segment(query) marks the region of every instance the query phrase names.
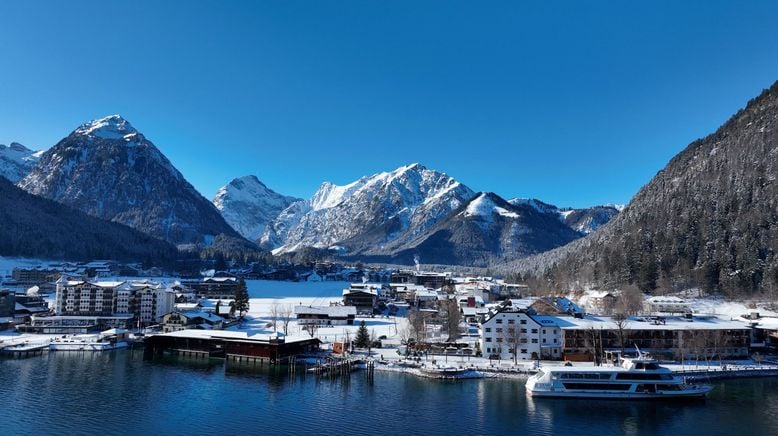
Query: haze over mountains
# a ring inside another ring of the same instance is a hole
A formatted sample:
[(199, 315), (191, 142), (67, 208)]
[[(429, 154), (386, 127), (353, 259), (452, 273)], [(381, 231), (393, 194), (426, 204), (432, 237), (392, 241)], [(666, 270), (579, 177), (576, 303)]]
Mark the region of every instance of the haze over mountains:
[(764, 292), (773, 295), (778, 289), (778, 107), (778, 81), (734, 115), (714, 133), (690, 144), (637, 193), (626, 209), (600, 231), (560, 249), (523, 261), (503, 266), (502, 271), (521, 271), (526, 275), (545, 278), (541, 281), (563, 289), (579, 282), (609, 287), (633, 285), (648, 293), (658, 288), (666, 291), (698, 287), (705, 291), (734, 295)]

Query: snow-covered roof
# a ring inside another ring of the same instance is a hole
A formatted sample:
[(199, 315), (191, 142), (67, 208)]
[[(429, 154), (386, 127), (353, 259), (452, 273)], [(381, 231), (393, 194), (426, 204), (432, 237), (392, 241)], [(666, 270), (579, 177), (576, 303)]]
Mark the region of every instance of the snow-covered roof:
[(295, 306), (294, 311), (296, 315), (306, 314), (313, 315), (326, 315), (330, 317), (347, 317), (351, 315), (356, 316), (356, 306)]
[(676, 296), (654, 296), (647, 299), (647, 301), (651, 303), (664, 304), (682, 304), (686, 301)]
[[(217, 330), (207, 330), (186, 329), (162, 334), (159, 336), (180, 337), (184, 338), (207, 339), (221, 339), (242, 340), (262, 342), (268, 342), (280, 337), (276, 335), (270, 335), (260, 334), (250, 335), (245, 331)], [(298, 335), (300, 336), (281, 336), (285, 343), (289, 343), (310, 340), (310, 336)]]
[[(714, 317), (694, 318), (691, 322), (682, 317), (664, 317), (664, 323), (653, 322), (647, 318), (637, 317), (632, 317), (627, 320), (627, 329), (632, 330), (717, 330), (721, 329), (734, 330), (751, 328), (745, 322), (738, 320), (731, 320)], [(598, 316), (587, 316), (583, 318), (579, 318), (564, 316), (547, 316), (543, 319), (554, 320), (563, 330), (572, 329), (600, 329), (613, 330), (618, 329), (617, 322), (612, 317)]]
[(585, 296), (591, 298), (603, 298), (609, 296), (613, 296), (612, 292), (606, 291), (602, 291), (588, 290), (590, 291), (585, 291)]

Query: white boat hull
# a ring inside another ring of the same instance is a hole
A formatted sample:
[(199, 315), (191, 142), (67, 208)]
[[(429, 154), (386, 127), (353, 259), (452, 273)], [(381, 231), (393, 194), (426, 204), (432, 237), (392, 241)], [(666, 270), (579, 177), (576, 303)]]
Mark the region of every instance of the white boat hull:
[(712, 390), (712, 386), (703, 385), (699, 385), (689, 389), (678, 391), (670, 391), (650, 393), (651, 392), (608, 392), (586, 391), (535, 391), (528, 389), (527, 394), (532, 397), (537, 398), (541, 397), (556, 398), (604, 399), (627, 399), (648, 400), (653, 399), (660, 400), (688, 398), (699, 398), (703, 397)]
[(49, 346), (49, 351), (106, 351), (128, 347), (128, 343), (124, 341), (118, 341), (113, 343), (105, 342), (107, 343), (95, 342), (52, 342)]

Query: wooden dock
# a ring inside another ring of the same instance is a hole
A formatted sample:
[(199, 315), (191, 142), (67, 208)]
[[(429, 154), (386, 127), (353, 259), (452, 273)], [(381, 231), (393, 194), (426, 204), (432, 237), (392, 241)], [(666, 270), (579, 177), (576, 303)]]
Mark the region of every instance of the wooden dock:
[(49, 342), (23, 342), (23, 343), (8, 345), (0, 349), (1, 354), (17, 358), (29, 357), (31, 356), (40, 355), (49, 350)]

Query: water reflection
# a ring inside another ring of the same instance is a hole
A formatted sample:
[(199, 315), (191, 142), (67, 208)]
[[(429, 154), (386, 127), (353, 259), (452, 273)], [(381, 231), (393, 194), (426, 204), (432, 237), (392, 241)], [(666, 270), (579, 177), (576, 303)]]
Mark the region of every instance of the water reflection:
[(753, 434), (771, 434), (778, 425), (778, 379), (733, 380), (719, 383), (707, 401), (670, 403), (656, 402), (534, 399), (526, 397), (523, 380), (495, 379), (448, 381), (422, 379), (400, 374), (376, 373), (372, 380), (359, 371), (348, 377), (319, 377), (299, 371), (290, 373), (286, 366), (265, 366), (259, 369), (225, 363), (219, 359), (166, 358), (144, 361), (141, 353), (120, 351), (105, 353), (54, 353), (26, 360), (0, 360), (0, 396), (3, 400), (3, 434), (29, 434), (31, 421), (46, 434), (124, 433), (149, 434), (278, 433), (391, 434), (503, 434), (508, 433), (553, 434), (740, 434), (747, 430)]

